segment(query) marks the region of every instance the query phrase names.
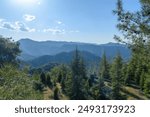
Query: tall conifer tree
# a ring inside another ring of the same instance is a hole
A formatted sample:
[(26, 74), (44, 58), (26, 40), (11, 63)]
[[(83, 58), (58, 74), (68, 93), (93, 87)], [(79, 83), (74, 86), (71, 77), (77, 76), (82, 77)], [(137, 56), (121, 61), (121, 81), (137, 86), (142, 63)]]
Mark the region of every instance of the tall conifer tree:
[[(125, 11), (123, 8), (122, 0), (118, 0), (117, 4), (117, 8), (114, 12), (118, 17), (118, 22), (117, 27), (123, 34), (123, 39), (117, 36), (115, 36), (115, 39), (120, 42), (124, 43), (128, 45), (132, 51), (132, 56), (131, 61), (132, 61), (129, 65), (129, 66), (133, 66), (135, 67), (130, 67), (132, 72), (131, 72), (128, 74), (133, 76), (132, 77), (140, 88), (146, 90), (145, 87), (146, 89), (145, 85), (143, 88), (143, 85), (147, 84), (149, 78), (145, 76), (149, 76), (150, 74), (150, 72), (148, 71), (150, 68), (150, 32), (149, 34), (150, 30), (150, 1), (148, 0), (139, 0), (141, 5), (141, 10), (140, 8), (137, 12), (133, 12)], [(131, 81), (128, 76), (128, 80), (126, 81)], [(135, 65), (130, 65), (130, 64), (134, 64)], [(147, 92), (149, 92), (148, 90)]]
[(112, 99), (118, 100), (116, 99), (121, 99), (121, 93), (120, 95), (121, 87), (122, 82), (121, 84), (122, 78), (122, 65), (123, 65), (121, 56), (119, 55), (117, 55), (112, 64), (111, 71), (112, 85)]
[(72, 88), (71, 86), (72, 90), (71, 99), (79, 100), (86, 99), (86, 90), (85, 86), (86, 82), (85, 80), (86, 80), (85, 76), (86, 78), (85, 74), (86, 76), (85, 66), (82, 59), (81, 58), (79, 54), (79, 52), (77, 48), (76, 47), (74, 58), (71, 66), (72, 72)]

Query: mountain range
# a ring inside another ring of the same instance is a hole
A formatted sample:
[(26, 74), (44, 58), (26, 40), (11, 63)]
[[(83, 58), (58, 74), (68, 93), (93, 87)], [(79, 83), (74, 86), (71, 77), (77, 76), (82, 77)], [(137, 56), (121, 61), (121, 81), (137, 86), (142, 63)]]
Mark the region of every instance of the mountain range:
[(130, 51), (127, 47), (126, 45), (116, 43), (98, 44), (82, 43), (78, 42), (74, 42), (56, 41), (36, 41), (29, 39), (21, 39), (20, 41), (19, 39), (20, 46), (20, 50), (21, 48), (22, 52), (19, 58), (22, 60), (27, 61), (31, 61), (36, 63), (35, 61), (41, 60), (45, 61), (49, 60), (53, 61), (55, 58), (55, 61), (63, 61), (64, 58), (66, 61), (70, 61), (68, 60), (67, 60), (70, 53), (70, 59), (73, 54), (72, 53), (76, 48), (86, 55), (87, 54), (86, 59), (89, 55), (91, 59), (92, 58), (96, 58), (100, 57), (100, 59), (105, 51), (107, 57), (111, 59), (112, 58), (119, 52), (124, 59), (128, 59), (130, 56)]

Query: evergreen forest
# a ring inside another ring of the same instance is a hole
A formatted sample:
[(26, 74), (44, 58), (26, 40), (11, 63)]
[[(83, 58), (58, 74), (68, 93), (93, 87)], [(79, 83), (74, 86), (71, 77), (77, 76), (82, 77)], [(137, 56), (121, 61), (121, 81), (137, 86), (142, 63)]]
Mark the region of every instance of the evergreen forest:
[[(150, 99), (150, 0), (140, 0), (141, 9), (135, 12), (131, 12), (124, 10), (124, 6), (121, 0), (117, 0), (116, 8), (113, 12), (114, 16), (116, 16), (118, 21), (117, 28), (120, 32), (121, 36), (115, 35), (114, 38), (117, 43), (123, 44), (128, 47), (131, 52), (129, 59), (124, 59), (118, 50), (116, 56), (112, 58), (108, 58), (106, 52), (104, 51), (102, 56), (99, 60), (95, 56), (96, 60), (95, 63), (88, 64), (85, 61), (85, 57), (83, 57), (83, 54), (77, 46), (74, 48), (73, 55), (71, 62), (69, 60), (65, 63), (50, 63), (44, 66), (38, 67), (33, 68), (25, 62), (19, 59), (19, 55), (21, 54), (20, 43), (15, 41), (11, 38), (0, 36), (0, 99), (3, 100), (146, 100)], [(65, 58), (62, 57), (66, 61), (67, 57)], [(59, 54), (59, 59), (61, 56)], [(40, 61), (36, 62), (39, 63)]]

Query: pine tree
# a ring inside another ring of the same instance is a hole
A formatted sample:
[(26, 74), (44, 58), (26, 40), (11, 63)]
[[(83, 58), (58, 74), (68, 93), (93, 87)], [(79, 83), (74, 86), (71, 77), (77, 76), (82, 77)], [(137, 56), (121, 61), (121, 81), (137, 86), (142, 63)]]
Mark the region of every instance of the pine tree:
[(47, 86), (50, 88), (54, 87), (53, 86), (53, 85), (50, 75), (48, 73), (47, 77), (46, 81), (47, 79)]
[(44, 86), (41, 82), (37, 81), (34, 81), (33, 84), (33, 88), (37, 91), (38, 91), (42, 92), (44, 88)]
[(99, 94), (98, 99), (102, 99), (102, 100), (106, 99), (105, 93), (104, 91), (105, 87), (104, 89), (105, 86), (104, 81), (106, 80), (110, 80), (109, 69), (109, 64), (106, 57), (105, 52), (104, 53), (100, 63), (100, 76), (98, 84)]
[(144, 86), (144, 92), (146, 96), (150, 98), (150, 76), (148, 76), (145, 81)]
[(66, 73), (66, 77), (64, 81), (65, 88), (63, 85), (62, 87), (62, 91), (69, 97), (73, 96), (72, 95), (72, 83), (73, 85), (72, 80), (72, 74), (70, 70), (69, 70), (67, 74)]
[(66, 83), (68, 79), (67, 78), (68, 74), (70, 73), (70, 69), (66, 66), (64, 65), (65, 64), (61, 65), (61, 72), (62, 76), (61, 80), (60, 84), (61, 83), (62, 92), (65, 93), (66, 93), (66, 89), (65, 91), (67, 84)]
[(127, 73), (128, 69), (128, 64), (126, 63), (124, 63), (122, 69), (122, 76), (123, 76), (122, 80), (123, 84), (128, 85), (129, 81)]
[(98, 75), (97, 77), (96, 73), (92, 74), (91, 74), (88, 80), (89, 87), (91, 87), (96, 84), (98, 83)]
[(144, 72), (142, 71), (140, 78), (140, 87), (142, 91), (144, 89), (145, 77), (146, 77)]
[(109, 64), (106, 57), (105, 53), (104, 53), (100, 63), (100, 78), (107, 80), (110, 79), (109, 76)]
[(98, 86), (99, 92), (98, 99), (101, 100), (105, 100), (106, 98), (104, 90), (105, 84), (104, 85), (104, 80), (105, 79), (101, 78), (100, 77)]
[(40, 76), (40, 80), (46, 87), (47, 83), (45, 73), (42, 72)]
[(111, 71), (112, 85), (112, 99), (118, 100), (116, 99), (121, 99), (121, 93), (120, 95), (121, 87), (122, 82), (121, 84), (122, 78), (122, 65), (123, 65), (121, 56), (119, 55), (117, 55), (117, 56), (114, 60), (112, 64)]
[(58, 74), (58, 78), (57, 79), (58, 83), (61, 83), (62, 79), (62, 77), (61, 70)]
[(145, 76), (144, 85), (144, 89), (143, 87), (145, 95), (150, 98), (150, 69), (147, 74)]
[[(114, 12), (118, 17), (118, 23), (117, 28), (123, 33), (123, 37), (125, 38), (121, 39), (119, 36), (115, 36), (115, 39), (120, 42), (128, 45), (132, 52), (132, 58), (131, 58), (133, 62), (132, 61), (129, 65), (133, 66), (135, 67), (130, 67), (132, 71), (133, 72), (131, 72), (127, 74), (132, 75), (132, 80), (133, 78), (136, 83), (136, 84), (140, 86), (140, 88), (146, 90), (145, 87), (148, 78), (144, 76), (149, 76), (149, 72), (148, 71), (150, 68), (150, 45), (150, 39), (149, 41), (150, 35), (150, 12), (150, 1), (148, 0), (140, 0), (141, 8), (141, 9), (136, 12), (133, 12), (125, 11), (123, 8), (122, 0), (118, 0), (117, 4), (117, 8)], [(127, 81), (129, 81), (129, 76), (128, 79)], [(131, 64), (135, 63), (134, 64), (134, 65)], [(144, 88), (143, 86), (144, 84)]]
[(79, 51), (76, 49), (74, 58), (71, 66), (72, 72), (72, 89), (71, 94), (72, 92), (71, 97), (71, 99), (78, 100), (86, 99), (86, 90), (85, 86), (86, 82), (86, 80), (85, 82), (86, 78), (85, 73), (86, 75), (85, 67), (83, 61), (82, 59), (81, 61), (81, 58), (79, 54)]
[(60, 95), (59, 88), (56, 84), (56, 86), (54, 90), (54, 100), (60, 100)]
[[(124, 72), (127, 72), (122, 74), (124, 74), (124, 84), (126, 85), (130, 85), (134, 80), (134, 76), (135, 72), (134, 74), (135, 70), (135, 67), (132, 61), (130, 61), (131, 62), (127, 62), (129, 63), (125, 65), (126, 67), (124, 70)], [(130, 59), (132, 60), (132, 58)]]

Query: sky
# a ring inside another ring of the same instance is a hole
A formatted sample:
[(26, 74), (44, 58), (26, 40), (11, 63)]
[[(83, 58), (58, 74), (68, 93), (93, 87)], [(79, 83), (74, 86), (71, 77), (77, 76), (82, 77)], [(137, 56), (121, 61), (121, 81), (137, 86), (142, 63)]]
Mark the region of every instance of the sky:
[[(38, 41), (52, 40), (53, 41), (67, 41), (91, 43), (95, 43), (99, 44), (111, 42), (115, 42), (113, 38), (115, 34), (120, 34), (116, 28), (117, 20), (116, 16), (114, 16), (112, 12), (116, 7), (116, 0), (0, 0), (0, 35), (7, 37), (12, 37), (16, 41), (23, 38), (29, 38)], [(125, 9), (133, 11), (137, 11), (140, 7), (139, 0), (123, 0), (124, 5)]]

